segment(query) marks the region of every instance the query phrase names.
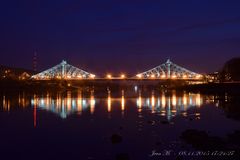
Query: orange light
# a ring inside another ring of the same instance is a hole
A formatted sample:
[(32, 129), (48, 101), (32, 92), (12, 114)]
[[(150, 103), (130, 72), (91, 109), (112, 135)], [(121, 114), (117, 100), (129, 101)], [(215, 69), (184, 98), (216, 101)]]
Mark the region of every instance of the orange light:
[(166, 106), (166, 98), (164, 94), (163, 94), (161, 98), (162, 103), (162, 107), (165, 108)]
[(175, 106), (176, 106), (177, 102), (176, 96), (177, 95), (173, 94), (172, 99), (172, 105)]
[(108, 112), (111, 112), (111, 96), (109, 94), (107, 102), (108, 104)]
[(155, 75), (151, 75), (151, 78), (155, 78)]
[(124, 79), (125, 77), (124, 73), (123, 75), (122, 73), (121, 78)]
[(123, 112), (125, 109), (125, 99), (123, 94), (122, 96), (121, 103), (121, 108)]
[(202, 75), (197, 75), (196, 78), (198, 79), (202, 77)]
[(162, 75), (161, 78), (166, 78), (166, 75)]
[(137, 75), (138, 78), (142, 78), (142, 75), (140, 74)]
[(91, 73), (90, 78), (94, 79), (95, 77), (96, 76), (92, 74)]
[(109, 73), (107, 76), (108, 79), (111, 79), (112, 77), (111, 73), (110, 75)]
[(125, 109), (125, 101), (124, 94), (124, 90), (122, 90), (122, 95), (121, 104), (121, 108), (123, 112)]
[(57, 79), (61, 79), (61, 76), (57, 76)]
[(172, 75), (172, 77), (174, 80), (177, 76), (176, 75)]

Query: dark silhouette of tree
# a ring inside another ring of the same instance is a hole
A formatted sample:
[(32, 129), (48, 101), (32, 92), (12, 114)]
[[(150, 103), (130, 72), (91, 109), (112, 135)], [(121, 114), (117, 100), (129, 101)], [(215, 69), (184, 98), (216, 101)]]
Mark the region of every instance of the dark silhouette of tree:
[(234, 58), (226, 62), (220, 73), (220, 80), (225, 82), (232, 81), (240, 81), (240, 57), (236, 58)]

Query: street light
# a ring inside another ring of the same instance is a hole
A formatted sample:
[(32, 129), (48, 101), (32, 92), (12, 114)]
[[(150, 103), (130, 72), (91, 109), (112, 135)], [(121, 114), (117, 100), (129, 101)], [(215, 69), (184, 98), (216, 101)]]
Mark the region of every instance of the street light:
[(121, 76), (122, 80), (123, 79), (126, 77), (123, 73)]
[(91, 73), (90, 78), (94, 79), (95, 77), (96, 76), (92, 74)]
[(172, 75), (172, 79), (176, 79), (177, 76), (176, 75)]
[(112, 77), (111, 73), (110, 75), (109, 73), (107, 76), (108, 79), (111, 79)]
[(142, 78), (142, 76), (143, 75), (140, 74), (136, 75), (138, 78)]
[(196, 78), (198, 79), (202, 78), (202, 75), (197, 75)]
[(166, 75), (162, 74), (164, 75), (161, 75), (161, 78), (166, 78)]

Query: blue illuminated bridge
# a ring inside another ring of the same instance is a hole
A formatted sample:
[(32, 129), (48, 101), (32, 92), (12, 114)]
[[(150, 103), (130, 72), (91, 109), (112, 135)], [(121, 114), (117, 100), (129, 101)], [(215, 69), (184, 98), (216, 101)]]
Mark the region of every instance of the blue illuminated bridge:
[(196, 73), (180, 66), (172, 62), (168, 59), (166, 62), (156, 67), (141, 73), (139, 73), (132, 77), (127, 77), (123, 74), (118, 77), (114, 77), (113, 78), (111, 74), (106, 75), (106, 77), (100, 77), (88, 72), (73, 66), (69, 64), (65, 61), (64, 60), (59, 64), (51, 68), (32, 76), (32, 79), (39, 80), (51, 80), (55, 79), (72, 80), (80, 80), (107, 79), (144, 79), (149, 80), (147, 79), (158, 80), (170, 79), (172, 80), (176, 79), (181, 80), (202, 80), (204, 76), (202, 74)]

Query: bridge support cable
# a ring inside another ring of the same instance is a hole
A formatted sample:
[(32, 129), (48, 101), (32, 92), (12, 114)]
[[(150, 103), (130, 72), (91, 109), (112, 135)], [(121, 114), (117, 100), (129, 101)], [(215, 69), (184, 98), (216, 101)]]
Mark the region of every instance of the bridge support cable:
[(151, 78), (166, 79), (200, 79), (204, 77), (202, 75), (191, 71), (176, 64), (172, 62), (168, 59), (166, 62), (156, 67), (145, 72), (140, 73), (136, 75), (136, 78), (151, 79)]
[(71, 65), (67, 63), (67, 62), (63, 60), (61, 63), (53, 67), (42, 72), (32, 76), (33, 79), (41, 80), (56, 79), (91, 79), (95, 78), (95, 75), (87, 72)]

